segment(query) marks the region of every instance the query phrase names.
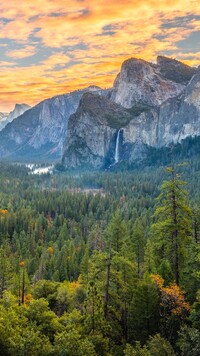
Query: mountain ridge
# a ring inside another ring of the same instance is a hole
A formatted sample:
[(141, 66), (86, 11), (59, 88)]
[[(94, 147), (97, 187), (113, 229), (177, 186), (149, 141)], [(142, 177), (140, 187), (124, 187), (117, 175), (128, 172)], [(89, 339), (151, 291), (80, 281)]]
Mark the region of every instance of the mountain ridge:
[[(199, 75), (200, 71), (196, 68), (191, 68), (174, 60), (163, 58), (158, 60), (158, 64), (152, 64), (140, 59), (129, 59), (122, 64), (122, 72), (117, 77), (114, 83), (114, 87), (111, 93), (111, 99), (123, 107), (126, 111), (132, 115), (132, 119), (124, 124), (123, 119), (115, 128), (110, 139), (110, 145), (104, 157), (104, 167), (106, 161), (108, 168), (110, 164), (114, 164), (114, 154), (117, 134), (117, 130), (121, 129), (121, 138), (119, 142), (119, 156), (122, 161), (135, 162), (143, 157), (145, 145), (152, 147), (158, 148), (173, 142), (178, 142), (188, 136), (200, 135), (200, 115), (193, 98), (190, 105), (185, 103), (195, 89), (195, 83), (200, 83)], [(84, 104), (84, 121), (80, 106), (77, 112), (77, 118), (79, 137), (82, 136), (82, 143), (88, 141), (84, 132), (83, 124), (87, 125), (86, 116), (89, 122), (95, 121), (95, 117), (91, 115), (90, 105), (86, 111), (87, 103)], [(171, 80), (167, 82), (168, 92), (164, 93), (166, 89), (166, 81), (161, 78), (157, 81), (157, 77), (161, 67), (163, 73), (165, 61), (168, 64), (167, 73), (171, 75), (174, 71), (174, 67), (178, 67), (179, 74), (177, 76), (179, 82), (181, 77), (181, 81), (187, 82), (187, 85), (181, 84), (181, 86), (174, 81), (173, 85)], [(78, 153), (74, 159), (70, 155), (70, 162), (66, 159), (67, 155), (64, 151), (63, 162), (67, 168), (84, 165), (85, 154), (81, 157), (80, 147)], [(74, 147), (74, 143), (77, 139), (77, 126), (71, 134), (71, 139), (65, 140), (65, 148), (66, 152), (71, 152), (70, 147)], [(84, 145), (84, 151), (92, 152), (93, 145)], [(152, 84), (157, 82), (157, 90), (152, 91)], [(93, 163), (91, 158), (91, 165), (95, 168), (99, 168)], [(172, 67), (170, 72), (168, 63), (172, 63)], [(199, 93), (197, 93), (197, 102), (200, 97)], [(159, 89), (163, 85), (161, 95)], [(193, 119), (194, 112), (196, 112), (195, 119)], [(189, 119), (186, 114), (189, 110)], [(142, 88), (146, 85), (145, 92)], [(96, 150), (93, 155), (96, 157)], [(184, 114), (183, 120), (180, 118)], [(108, 124), (109, 128), (113, 125)], [(113, 121), (116, 121), (113, 115)], [(134, 103), (132, 107), (130, 103)], [(96, 129), (95, 127), (92, 134)]]
[(122, 63), (121, 70), (117, 76), (112, 88), (106, 90), (93, 86), (44, 100), (9, 124), (0, 133), (0, 158), (8, 157), (19, 160), (33, 157), (47, 160), (56, 159), (62, 161), (66, 168), (84, 167), (99, 168), (115, 164), (114, 157), (116, 146), (118, 130), (122, 129), (119, 136), (119, 160), (132, 162), (142, 157), (145, 145), (158, 148), (173, 142), (178, 142), (188, 136), (200, 135), (200, 72), (199, 68), (190, 67), (176, 60), (163, 56), (158, 56), (157, 63), (150, 63), (141, 59), (131, 58)]
[[(77, 90), (73, 92), (66, 94), (54, 96), (53, 98), (45, 99), (29, 110), (7, 125), (0, 133), (0, 158), (23, 159), (23, 157), (28, 159), (32, 157), (41, 160), (41, 154), (44, 158), (49, 160), (61, 157), (62, 147), (62, 139), (64, 140), (65, 131), (67, 126), (67, 122), (70, 115), (76, 111), (81, 97), (86, 91), (98, 92), (102, 92), (102, 88), (91, 86), (81, 90)], [(9, 141), (9, 147), (7, 144)]]
[(15, 104), (15, 106), (13, 110), (9, 113), (0, 113), (0, 120), (1, 118), (0, 125), (0, 131), (4, 129), (8, 123), (12, 122), (15, 119), (31, 108), (31, 106), (21, 103), (23, 104)]

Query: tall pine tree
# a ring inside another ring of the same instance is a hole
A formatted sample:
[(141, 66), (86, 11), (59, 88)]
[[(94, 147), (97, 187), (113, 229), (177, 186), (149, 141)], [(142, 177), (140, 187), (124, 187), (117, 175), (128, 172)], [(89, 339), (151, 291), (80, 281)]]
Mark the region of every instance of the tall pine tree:
[(187, 183), (181, 179), (181, 175), (175, 172), (175, 166), (165, 169), (170, 174), (170, 178), (168, 181), (164, 181), (161, 187), (161, 192), (157, 199), (158, 205), (155, 211), (154, 216), (156, 220), (152, 227), (152, 236), (154, 243), (155, 257), (157, 266), (160, 266), (163, 260), (168, 260), (176, 283), (179, 285), (181, 274), (186, 266), (188, 250), (191, 239), (192, 225), (192, 212), (188, 204), (187, 197), (187, 191), (184, 189)]

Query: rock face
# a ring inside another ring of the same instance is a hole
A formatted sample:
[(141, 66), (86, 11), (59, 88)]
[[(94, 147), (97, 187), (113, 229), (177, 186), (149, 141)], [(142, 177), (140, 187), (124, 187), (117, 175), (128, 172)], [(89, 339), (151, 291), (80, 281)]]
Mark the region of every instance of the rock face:
[(107, 95), (108, 94), (98, 87), (93, 86), (86, 89), (80, 90), (67, 94), (53, 97), (53, 98), (45, 100), (26, 112), (11, 123), (6, 126), (4, 130), (0, 132), (0, 157), (4, 157), (18, 159), (33, 159), (38, 160), (42, 159), (49, 160), (57, 158), (61, 158), (62, 149), (64, 138), (66, 134), (68, 119), (77, 109), (81, 98), (84, 93), (88, 91), (93, 92), (97, 92), (103, 95)]
[(168, 80), (174, 81), (183, 85), (187, 85), (193, 75), (197, 73), (197, 68), (191, 67), (180, 62), (174, 59), (169, 58), (162, 56), (158, 56), (157, 59), (157, 67), (158, 71), (162, 77)]
[[(117, 144), (119, 145), (118, 150), (119, 161), (133, 162), (141, 159), (145, 150), (145, 146), (161, 147), (172, 142), (178, 142), (189, 136), (200, 135), (200, 70), (185, 65), (177, 61), (164, 57), (158, 57), (157, 64), (153, 64), (137, 59), (131, 59), (123, 63), (121, 72), (116, 79), (109, 101), (102, 101), (91, 95), (89, 99), (84, 96), (76, 113), (69, 120), (69, 130), (65, 141), (64, 148), (63, 162), (66, 167), (71, 168), (89, 166), (96, 168), (101, 166), (108, 167), (114, 163), (113, 156)], [(123, 112), (116, 117), (115, 113), (121, 111), (123, 106)], [(108, 117), (112, 117), (111, 121), (107, 120)], [(104, 115), (103, 125), (101, 124)], [(129, 118), (124, 121), (124, 117)], [(110, 107), (113, 109), (111, 114)]]
[(158, 134), (157, 145), (160, 147), (168, 144), (171, 142), (179, 142), (189, 136), (193, 137), (196, 136), (200, 136), (200, 69), (193, 77), (187, 86), (184, 92), (180, 97), (170, 100), (162, 105), (160, 109), (159, 116)]
[(13, 121), (13, 120), (21, 115), (26, 111), (31, 108), (29, 105), (25, 104), (16, 104), (14, 110), (9, 113), (10, 114), (4, 113), (0, 113), (0, 131), (9, 123)]
[(14, 120), (14, 119), (18, 117), (31, 108), (29, 105), (25, 104), (16, 104), (14, 110), (10, 112), (10, 115), (9, 113), (8, 117), (10, 121), (10, 122)]
[[(115, 81), (111, 99), (126, 108), (130, 108), (137, 104), (144, 104), (152, 106), (160, 106), (163, 102), (172, 97), (179, 95), (184, 89), (186, 84), (195, 72), (195, 70), (176, 61), (168, 59), (164, 57), (158, 57), (157, 65), (145, 61), (140, 59), (136, 59), (132, 58), (124, 62), (122, 65), (121, 71), (118, 75)], [(175, 71), (176, 76), (172, 76)]]
[(0, 131), (6, 126), (7, 122), (7, 118), (9, 114), (4, 112), (0, 112)]
[(65, 148), (63, 158), (63, 164), (71, 168), (84, 167), (101, 168), (107, 161), (107, 165), (114, 161), (114, 156), (116, 135), (116, 131), (120, 128), (122, 124), (125, 126), (129, 123), (133, 116), (129, 112), (119, 105), (110, 101), (108, 98), (95, 94), (88, 93), (83, 95), (78, 109), (76, 113), (70, 117), (67, 133), (64, 145)]
[(146, 147), (160, 148), (173, 142), (178, 142), (187, 137), (200, 136), (200, 68), (192, 68), (173, 59), (159, 56), (156, 64), (139, 59), (132, 58), (124, 62), (111, 90), (103, 90), (97, 87), (92, 87), (56, 97), (43, 101), (14, 120), (0, 132), (0, 156), (14, 159), (39, 160), (62, 159), (63, 165), (68, 168), (108, 168), (123, 161), (130, 162), (136, 162), (145, 156)]
[(137, 160), (134, 151), (136, 143), (144, 144), (158, 148), (169, 145), (171, 142), (176, 143), (188, 137), (200, 136), (200, 69), (193, 77), (183, 92), (177, 97), (169, 99), (162, 104), (159, 108), (152, 108), (147, 111), (140, 114), (137, 118), (137, 120), (131, 120), (129, 124), (123, 129), (123, 141), (124, 145), (129, 144), (130, 151), (129, 160), (132, 161)]
[(4, 118), (8, 117), (9, 114), (5, 112), (0, 112), (0, 120), (4, 119)]

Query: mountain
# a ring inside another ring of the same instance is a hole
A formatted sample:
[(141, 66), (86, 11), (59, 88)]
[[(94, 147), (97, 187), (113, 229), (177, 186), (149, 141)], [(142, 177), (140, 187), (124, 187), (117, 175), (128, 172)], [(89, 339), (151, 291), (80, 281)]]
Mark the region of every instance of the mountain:
[(75, 114), (72, 115), (69, 120), (67, 133), (64, 144), (63, 164), (69, 167), (74, 168), (86, 166), (84, 167), (101, 168), (107, 159), (109, 163), (109, 156), (107, 157), (108, 152), (114, 149), (116, 137), (116, 130), (120, 128), (122, 125), (126, 125), (132, 120), (132, 115), (120, 105), (119, 105), (100, 95), (91, 93), (87, 93), (83, 95), (78, 108)]
[(14, 110), (10, 112), (9, 116), (8, 117), (10, 121), (10, 122), (14, 120), (14, 119), (18, 117), (31, 108), (29, 105), (25, 104), (16, 104)]
[(7, 120), (7, 116), (8, 118), (9, 113), (4, 112), (0, 112), (0, 131), (6, 126), (7, 122), (6, 123)]
[(3, 158), (21, 160), (27, 160), (32, 159), (37, 160), (46, 159), (48, 160), (61, 158), (62, 147), (69, 117), (77, 110), (82, 95), (86, 92), (97, 92), (102, 95), (107, 95), (107, 91), (103, 91), (100, 87), (91, 86), (88, 88), (72, 92), (68, 94), (56, 96), (50, 99), (44, 100), (34, 107), (24, 113), (11, 123), (6, 126), (5, 129), (0, 132), (0, 157)]
[(6, 126), (0, 133), (0, 157), (13, 160), (62, 160), (64, 166), (68, 168), (109, 168), (121, 162), (136, 162), (144, 159), (148, 147), (158, 149), (173, 142), (179, 142), (183, 139), (200, 135), (200, 68), (193, 68), (175, 60), (163, 56), (159, 56), (156, 63), (150, 63), (141, 59), (131, 58), (124, 62), (112, 88), (105, 90), (95, 86), (47, 99), (25, 112)]
[[(122, 64), (121, 71), (117, 77), (110, 95), (110, 102), (106, 101), (99, 108), (99, 100), (90, 94), (90, 100), (84, 96), (75, 115), (69, 119), (69, 130), (64, 144), (63, 165), (69, 168), (90, 166), (94, 168), (105, 167), (118, 163), (115, 159), (116, 149), (118, 153), (118, 161), (136, 162), (144, 158), (148, 147), (158, 148), (173, 142), (179, 142), (186, 137), (200, 135), (200, 95), (198, 89), (200, 82), (200, 70), (185, 65), (175, 60), (164, 57), (158, 57), (156, 65), (142, 60), (133, 58), (126, 61)], [(119, 107), (123, 108), (123, 114), (116, 116), (116, 112), (119, 112)], [(102, 125), (100, 120), (103, 116), (108, 120)], [(113, 105), (113, 110), (108, 112), (108, 107)], [(95, 105), (96, 111), (91, 109), (91, 105)], [(130, 119), (124, 120), (124, 116)]]
[(14, 110), (9, 113), (0, 113), (0, 131), (4, 129), (2, 128), (5, 128), (7, 124), (13, 121), (13, 120), (21, 115), (29, 109), (32, 108), (29, 105), (25, 104), (16, 104)]
[(138, 103), (153, 106), (160, 106), (165, 101), (170, 98), (178, 95), (182, 92), (192, 76), (196, 73), (196, 69), (185, 65), (175, 60), (164, 57), (157, 57), (157, 64), (149, 63), (141, 59), (132, 58), (127, 60), (122, 64), (122, 68), (115, 81), (111, 97), (111, 99), (126, 108), (131, 108)]
[(0, 120), (1, 120), (7, 117), (9, 114), (4, 112), (0, 112)]

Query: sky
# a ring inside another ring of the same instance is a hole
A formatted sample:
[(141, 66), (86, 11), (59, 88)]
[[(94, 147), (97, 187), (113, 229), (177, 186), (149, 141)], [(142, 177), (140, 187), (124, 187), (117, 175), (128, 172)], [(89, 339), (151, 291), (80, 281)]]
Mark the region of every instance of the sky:
[(103, 88), (111, 87), (123, 61), (132, 57), (141, 58), (155, 63), (157, 55), (164, 55), (181, 60), (185, 63), (194, 66), (200, 65), (200, 0), (12, 0), (0, 1), (0, 112), (11, 111), (16, 103), (25, 103), (32, 106), (47, 98), (92, 85), (97, 85)]

